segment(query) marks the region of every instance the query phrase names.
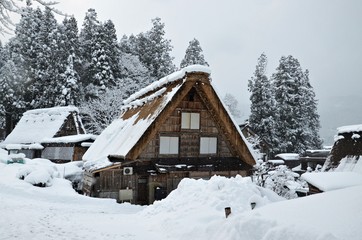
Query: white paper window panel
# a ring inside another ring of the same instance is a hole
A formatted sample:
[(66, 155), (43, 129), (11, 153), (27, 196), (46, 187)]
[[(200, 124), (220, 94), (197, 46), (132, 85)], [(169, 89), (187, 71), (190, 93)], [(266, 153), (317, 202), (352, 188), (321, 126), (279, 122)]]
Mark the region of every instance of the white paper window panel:
[(191, 124), (190, 129), (199, 129), (200, 118), (200, 114), (198, 113), (191, 113)]
[(164, 137), (160, 137), (160, 154), (178, 154), (178, 152), (179, 146), (178, 148), (179, 142), (179, 138), (177, 137), (172, 137), (162, 136)]
[(184, 129), (199, 129), (200, 127), (200, 114), (198, 113), (182, 112), (182, 114), (181, 119), (182, 117), (181, 124), (181, 128)]
[(217, 152), (217, 138), (215, 137), (201, 137), (200, 140), (200, 154), (216, 154)]
[(51, 159), (57, 159), (68, 160), (72, 160), (74, 151), (73, 147), (47, 147), (43, 150), (42, 154), (42, 158)]
[(190, 117), (190, 113), (186, 112), (182, 112), (181, 121), (182, 121), (181, 126), (182, 129), (188, 129), (190, 126), (190, 121), (191, 121)]

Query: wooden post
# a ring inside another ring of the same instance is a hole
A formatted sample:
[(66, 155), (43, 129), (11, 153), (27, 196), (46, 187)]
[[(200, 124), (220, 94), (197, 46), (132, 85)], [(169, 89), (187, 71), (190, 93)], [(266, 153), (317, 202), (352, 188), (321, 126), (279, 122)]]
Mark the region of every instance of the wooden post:
[(225, 217), (228, 218), (228, 217), (231, 213), (231, 208), (230, 207), (226, 207), (225, 210)]
[(251, 206), (252, 211), (255, 207), (256, 205), (256, 202), (251, 202), (250, 204)]

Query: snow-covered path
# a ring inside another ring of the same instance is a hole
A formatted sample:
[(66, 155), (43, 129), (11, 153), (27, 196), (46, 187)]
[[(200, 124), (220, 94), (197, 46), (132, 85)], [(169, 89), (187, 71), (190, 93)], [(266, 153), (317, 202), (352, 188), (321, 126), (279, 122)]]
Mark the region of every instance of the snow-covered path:
[[(0, 239), (106, 239), (142, 239), (146, 235), (157, 238), (162, 237), (162, 233), (149, 231), (147, 228), (139, 228), (140, 218), (136, 213), (142, 210), (144, 207), (127, 204), (117, 204), (114, 200), (104, 199), (96, 199), (83, 196), (76, 194), (70, 186), (70, 182), (62, 179), (54, 179), (53, 186), (48, 188), (44, 188), (32, 187), (30, 184), (10, 176), (14, 176), (17, 169), (17, 164), (9, 165), (0, 164), (0, 168), (6, 168), (6, 171), (1, 171), (0, 182), (0, 210), (1, 214), (0, 221)], [(7, 182), (12, 179), (11, 183)]]
[[(116, 239), (139, 240), (149, 239), (192, 240), (245, 239), (249, 240), (290, 239), (307, 240), (311, 239), (326, 240), (357, 240), (362, 239), (362, 205), (359, 200), (362, 196), (362, 186), (339, 190), (293, 200), (283, 201), (265, 189), (258, 188), (246, 178), (237, 177), (229, 179), (221, 177), (214, 177), (207, 181), (187, 179), (181, 182), (178, 189), (174, 191), (165, 199), (146, 207), (127, 204), (117, 204), (114, 200), (90, 198), (78, 194), (72, 189), (69, 181), (59, 178), (54, 178), (52, 186), (44, 188), (35, 187), (28, 183), (15, 177), (21, 165), (17, 164), (6, 165), (0, 162), (0, 240), (17, 239), (69, 239), (73, 240), (96, 239)], [(226, 219), (223, 211), (225, 206), (232, 206), (232, 215)], [(250, 201), (257, 202), (255, 210), (250, 210)]]

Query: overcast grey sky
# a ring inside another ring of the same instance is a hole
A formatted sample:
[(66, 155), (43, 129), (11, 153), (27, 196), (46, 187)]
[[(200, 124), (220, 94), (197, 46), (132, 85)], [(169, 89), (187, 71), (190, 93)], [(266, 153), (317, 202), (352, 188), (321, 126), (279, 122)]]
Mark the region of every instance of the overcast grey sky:
[[(104, 21), (110, 19), (114, 22), (119, 38), (123, 35), (137, 34), (151, 28), (151, 18), (160, 17), (165, 24), (166, 37), (171, 40), (174, 47), (172, 54), (175, 58), (175, 63), (177, 67), (183, 57), (189, 41), (195, 37), (200, 41), (206, 59), (210, 65), (214, 83), (221, 94), (230, 93), (236, 96), (243, 108), (242, 113), (247, 117), (248, 112), (249, 96), (247, 89), (247, 82), (253, 74), (257, 60), (261, 53), (265, 52), (269, 60), (268, 69), (268, 75), (274, 73), (281, 55), (291, 55), (299, 60), (303, 69), (309, 69), (311, 83), (314, 88), (321, 105), (326, 106), (331, 97), (361, 95), (362, 85), (362, 0), (198, 0), (59, 0), (58, 9), (68, 14), (73, 14), (78, 20), (78, 26), (81, 27), (87, 9), (92, 8), (96, 9), (99, 20)], [(355, 123), (362, 123), (362, 119), (358, 119)], [(362, 112), (362, 108), (355, 110)], [(352, 124), (353, 120), (345, 124)]]

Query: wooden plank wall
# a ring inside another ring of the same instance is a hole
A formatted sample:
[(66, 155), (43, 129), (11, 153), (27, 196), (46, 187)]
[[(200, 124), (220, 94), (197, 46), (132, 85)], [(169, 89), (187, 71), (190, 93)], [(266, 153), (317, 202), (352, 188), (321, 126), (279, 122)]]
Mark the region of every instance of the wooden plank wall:
[[(139, 159), (143, 160), (158, 158), (181, 157), (199, 157), (200, 155), (199, 151), (200, 139), (201, 136), (218, 137), (218, 152), (217, 156), (224, 157), (232, 157), (233, 155), (225, 138), (224, 133), (220, 132), (217, 125), (203, 103), (200, 97), (192, 88), (189, 93), (185, 96), (177, 107), (177, 108), (172, 111), (169, 116), (160, 127), (158, 132), (153, 139), (149, 142), (141, 153)], [(179, 145), (179, 153), (177, 156), (173, 155), (159, 155), (159, 138), (161, 135), (174, 136), (178, 136), (180, 140)], [(181, 112), (193, 112), (200, 113), (200, 129), (181, 129)], [(192, 95), (192, 101), (190, 101), (190, 95)]]

